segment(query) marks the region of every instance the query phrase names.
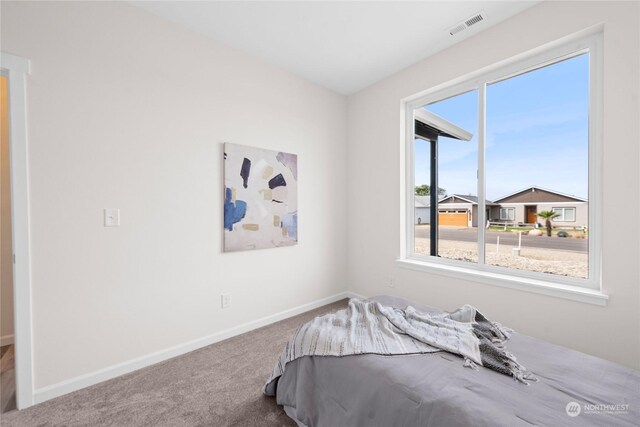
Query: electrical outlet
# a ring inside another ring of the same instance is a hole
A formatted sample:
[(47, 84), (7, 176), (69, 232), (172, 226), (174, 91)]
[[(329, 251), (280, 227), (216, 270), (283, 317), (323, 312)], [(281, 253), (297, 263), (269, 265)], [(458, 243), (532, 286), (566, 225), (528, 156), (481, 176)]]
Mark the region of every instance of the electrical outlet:
[(223, 308), (223, 309), (231, 307), (231, 294), (222, 294), (221, 297), (221, 308)]
[(395, 278), (390, 276), (389, 278), (388, 285), (391, 288), (395, 288), (396, 286), (396, 282)]

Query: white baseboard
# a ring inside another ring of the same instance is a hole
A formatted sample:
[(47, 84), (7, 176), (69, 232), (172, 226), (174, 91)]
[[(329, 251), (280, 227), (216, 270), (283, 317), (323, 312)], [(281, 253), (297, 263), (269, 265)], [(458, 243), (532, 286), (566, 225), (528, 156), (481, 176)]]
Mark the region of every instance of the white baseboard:
[(347, 291), (346, 293), (349, 298), (367, 299), (369, 298), (365, 296), (351, 291)]
[(0, 347), (12, 344), (14, 344), (14, 335), (6, 335), (0, 337)]
[(215, 343), (294, 316), (355, 295), (349, 292), (343, 292), (249, 322), (216, 333), (205, 337), (188, 342), (124, 362), (48, 386), (34, 390), (34, 403), (38, 404), (56, 397), (108, 380), (198, 349)]

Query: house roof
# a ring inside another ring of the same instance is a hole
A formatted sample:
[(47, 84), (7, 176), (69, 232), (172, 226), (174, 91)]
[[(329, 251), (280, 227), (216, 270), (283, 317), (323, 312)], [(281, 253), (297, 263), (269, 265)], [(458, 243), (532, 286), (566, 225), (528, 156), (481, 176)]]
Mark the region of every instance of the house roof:
[(589, 201), (586, 199), (543, 188), (537, 186), (533, 186), (515, 192), (498, 199), (494, 202), (499, 203), (534, 203), (552, 202), (573, 201), (585, 202)]
[(440, 135), (464, 141), (471, 141), (473, 134), (437, 115), (423, 108), (419, 108), (414, 110), (414, 114), (416, 133), (416, 137), (420, 137), (426, 139), (431, 139), (436, 138), (436, 135)]
[(415, 207), (429, 207), (430, 205), (430, 196), (423, 196), (415, 195), (414, 198)]
[[(485, 200), (485, 206), (498, 206), (502, 203), (515, 203), (522, 202), (524, 203), (572, 201), (587, 202), (588, 200), (575, 196), (569, 195), (535, 186), (509, 194), (495, 201)], [(439, 199), (438, 204), (451, 200), (447, 203), (470, 203), (473, 205), (478, 205), (478, 197), (473, 195), (468, 195), (452, 194)], [(430, 196), (422, 196), (416, 195), (414, 198), (415, 207), (430, 207)], [(531, 193), (537, 193), (533, 198)]]
[[(446, 197), (440, 200), (440, 203), (448, 199), (459, 199), (465, 202), (467, 202), (476, 205), (478, 204), (478, 198), (477, 196), (469, 195), (462, 195), (454, 194)], [(489, 206), (493, 205), (497, 205), (496, 203), (489, 200), (485, 200), (485, 205)], [(455, 203), (454, 201), (451, 203)]]

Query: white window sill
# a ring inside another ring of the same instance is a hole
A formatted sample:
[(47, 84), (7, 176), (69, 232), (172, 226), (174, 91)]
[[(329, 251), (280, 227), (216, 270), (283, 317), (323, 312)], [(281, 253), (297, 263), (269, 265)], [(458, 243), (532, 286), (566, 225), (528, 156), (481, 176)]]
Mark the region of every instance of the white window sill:
[(409, 259), (397, 259), (397, 265), (402, 268), (462, 279), (475, 282), (556, 297), (601, 306), (606, 306), (609, 297), (597, 290), (578, 286), (566, 285), (540, 280), (531, 279), (485, 271), (476, 270), (460, 267)]

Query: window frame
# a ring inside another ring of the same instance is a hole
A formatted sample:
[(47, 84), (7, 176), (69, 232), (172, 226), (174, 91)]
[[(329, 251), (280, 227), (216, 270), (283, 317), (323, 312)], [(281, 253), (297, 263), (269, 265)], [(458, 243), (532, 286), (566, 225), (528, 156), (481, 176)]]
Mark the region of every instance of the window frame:
[[(605, 306), (608, 297), (601, 292), (601, 210), (602, 97), (602, 28), (598, 26), (580, 32), (447, 82), (402, 100), (401, 105), (403, 124), (401, 131), (401, 244), (398, 266), (402, 267), (539, 293)], [(589, 245), (589, 267), (588, 279), (525, 271), (485, 264), (485, 234), (483, 228), (478, 227), (478, 263), (434, 257), (415, 253), (415, 231), (413, 226), (414, 158), (414, 109), (473, 90), (478, 90), (478, 114), (479, 118), (478, 135), (478, 225), (487, 222), (485, 195), (486, 178), (484, 173), (486, 144), (485, 138), (486, 124), (486, 90), (488, 85), (589, 52), (589, 84), (588, 165), (589, 175), (588, 179)]]
[[(551, 209), (555, 214), (556, 210), (561, 210), (562, 212), (561, 216), (553, 220), (560, 222), (576, 222), (576, 211), (577, 211), (576, 207), (552, 207)], [(566, 219), (566, 211), (568, 210), (572, 210), (573, 212), (573, 219), (571, 220)]]
[[(500, 207), (499, 210), (499, 219), (502, 221), (515, 221), (515, 207)], [(502, 215), (503, 210), (511, 213), (512, 218), (509, 218), (509, 214), (505, 219)]]

